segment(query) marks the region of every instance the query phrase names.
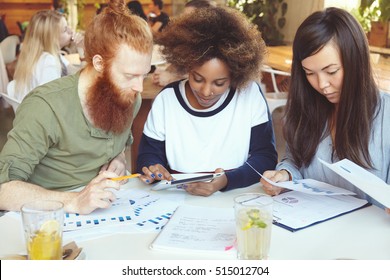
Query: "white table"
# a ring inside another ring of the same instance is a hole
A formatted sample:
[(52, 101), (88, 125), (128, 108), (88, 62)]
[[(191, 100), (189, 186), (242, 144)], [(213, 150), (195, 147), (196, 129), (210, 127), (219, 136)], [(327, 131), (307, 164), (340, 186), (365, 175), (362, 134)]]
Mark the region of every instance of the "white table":
[[(381, 209), (374, 206), (370, 206), (296, 232), (291, 232), (277, 226), (273, 226), (271, 246), (270, 259), (288, 260), (293, 259), (304, 260), (315, 259), (327, 260), (332, 259), (390, 259), (390, 216)], [(203, 254), (191, 252), (184, 253), (150, 250), (149, 245), (156, 236), (157, 232), (151, 233), (124, 233), (105, 236), (95, 239), (78, 242), (79, 246), (83, 248), (87, 259), (101, 259), (124, 260), (135, 259), (139, 260), (164, 259), (233, 259), (232, 255), (221, 255)], [(15, 254), (24, 251), (24, 244), (20, 222), (6, 215), (0, 218), (0, 255)], [(208, 197), (201, 197), (186, 195), (185, 204), (215, 207), (233, 207), (233, 197), (240, 193), (247, 192), (258, 192), (262, 190), (259, 183), (246, 188), (222, 193), (218, 193)], [(146, 188), (137, 180), (133, 180), (125, 187)]]

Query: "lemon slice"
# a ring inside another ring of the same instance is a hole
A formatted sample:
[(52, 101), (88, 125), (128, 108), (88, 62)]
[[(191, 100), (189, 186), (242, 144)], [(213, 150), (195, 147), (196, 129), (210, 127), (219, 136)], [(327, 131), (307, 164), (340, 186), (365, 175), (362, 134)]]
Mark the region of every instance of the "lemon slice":
[(39, 231), (43, 234), (48, 235), (52, 235), (59, 232), (60, 228), (60, 225), (58, 221), (54, 220), (48, 220), (41, 226)]

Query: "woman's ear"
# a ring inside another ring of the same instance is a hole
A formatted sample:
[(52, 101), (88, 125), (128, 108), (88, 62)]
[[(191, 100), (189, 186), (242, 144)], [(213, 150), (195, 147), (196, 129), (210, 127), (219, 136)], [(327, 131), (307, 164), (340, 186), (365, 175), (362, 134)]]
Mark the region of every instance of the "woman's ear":
[(92, 61), (93, 66), (97, 72), (102, 73), (104, 69), (104, 66), (103, 59), (100, 54), (99, 56), (98, 54), (93, 56)]

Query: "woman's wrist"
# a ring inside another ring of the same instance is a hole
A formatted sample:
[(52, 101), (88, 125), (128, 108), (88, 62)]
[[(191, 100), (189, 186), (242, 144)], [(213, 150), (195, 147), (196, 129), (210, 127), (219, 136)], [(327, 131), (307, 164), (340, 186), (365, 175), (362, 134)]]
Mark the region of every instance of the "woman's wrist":
[(285, 180), (286, 179), (285, 181), (291, 181), (292, 180), (292, 176), (290, 172), (289, 171), (285, 169), (281, 169), (280, 172), (285, 171), (283, 172), (285, 176)]

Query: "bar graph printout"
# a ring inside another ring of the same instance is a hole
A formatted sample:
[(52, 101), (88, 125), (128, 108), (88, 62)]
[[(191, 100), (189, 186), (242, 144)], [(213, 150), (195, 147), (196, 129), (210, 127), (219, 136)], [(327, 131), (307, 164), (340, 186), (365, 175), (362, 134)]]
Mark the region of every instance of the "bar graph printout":
[(351, 191), (322, 182), (312, 179), (305, 179), (288, 181), (280, 182), (274, 182), (260, 174), (263, 179), (272, 185), (291, 190), (300, 192), (312, 195), (324, 195), (328, 196), (333, 195), (337, 196), (338, 195), (352, 195), (356, 194)]
[(102, 227), (108, 225), (123, 225), (132, 226), (141, 230), (161, 229), (166, 223), (177, 207), (181, 203), (180, 199), (170, 200), (149, 192), (133, 189), (123, 189), (119, 191), (113, 190), (113, 191), (117, 198), (110, 208), (106, 209), (98, 209), (87, 215), (83, 215), (66, 213), (64, 217), (64, 232), (86, 229), (96, 227)]
[(326, 221), (369, 205), (366, 200), (355, 198), (354, 196), (346, 195), (333, 195), (329, 196), (325, 195), (313, 195), (297, 191), (289, 191), (273, 197), (274, 199), (273, 211), (274, 219), (274, 224), (291, 231), (295, 231)]

